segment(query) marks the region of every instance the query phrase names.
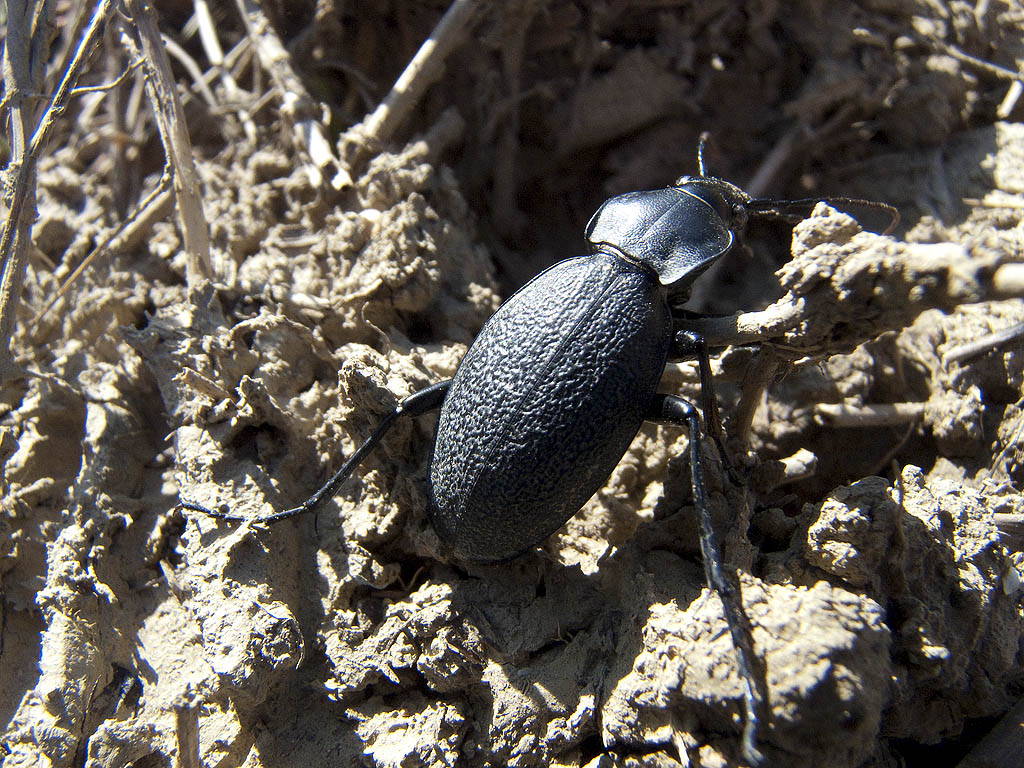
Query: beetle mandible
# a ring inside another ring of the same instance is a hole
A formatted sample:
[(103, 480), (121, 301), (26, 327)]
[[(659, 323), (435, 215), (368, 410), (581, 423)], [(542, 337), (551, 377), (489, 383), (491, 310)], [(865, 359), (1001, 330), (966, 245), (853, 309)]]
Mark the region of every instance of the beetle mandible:
[[(786, 216), (788, 211), (809, 210), (816, 200), (754, 199), (737, 186), (704, 173), (703, 136), (698, 149), (698, 176), (683, 176), (667, 188), (622, 194), (606, 201), (592, 217), (585, 230), (591, 254), (561, 261), (541, 273), (508, 299), (482, 328), (451, 380), (440, 382), (403, 399), (334, 475), (302, 505), (259, 518), (267, 524), (316, 510), (331, 498), (398, 419), (440, 410), (429, 477), (432, 521), (439, 535), (461, 559), (481, 563), (502, 562), (523, 553), (552, 535), (603, 485), (646, 419), (688, 427), (691, 480), (707, 583), (722, 599), (744, 687), (743, 755), (751, 765), (762, 762), (755, 735), (766, 692), (754, 682), (752, 647), (738, 592), (726, 575), (713, 528), (701, 467), (698, 408), (684, 398), (656, 391), (667, 361), (697, 358), (700, 373), (702, 406), (709, 431), (725, 460), (705, 340), (697, 334), (676, 329), (672, 307), (683, 304), (695, 280), (732, 248), (750, 215)], [(181, 498), (182, 507), (229, 520), (246, 519)], [(896, 210), (884, 204), (833, 197), (824, 200), (857, 203), (885, 209), (897, 220)]]

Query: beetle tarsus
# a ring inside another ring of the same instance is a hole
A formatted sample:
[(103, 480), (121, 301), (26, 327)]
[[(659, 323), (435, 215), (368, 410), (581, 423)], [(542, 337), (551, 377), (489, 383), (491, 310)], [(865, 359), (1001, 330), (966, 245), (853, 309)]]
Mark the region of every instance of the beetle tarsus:
[(215, 508), (208, 507), (197, 503), (183, 497), (179, 497), (178, 506), (184, 509), (199, 512), (210, 517), (231, 522), (243, 522), (246, 518), (229, 512), (226, 505), (219, 505)]

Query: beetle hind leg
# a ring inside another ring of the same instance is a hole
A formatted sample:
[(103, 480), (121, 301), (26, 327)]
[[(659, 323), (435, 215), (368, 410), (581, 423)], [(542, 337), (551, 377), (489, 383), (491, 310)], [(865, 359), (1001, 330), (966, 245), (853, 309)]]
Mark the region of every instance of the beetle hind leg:
[[(270, 523), (316, 511), (328, 500), (333, 497), (358, 466), (381, 440), (399, 418), (418, 416), (440, 407), (451, 385), (451, 380), (445, 380), (417, 392), (399, 402), (391, 412), (385, 415), (378, 426), (353, 454), (317, 491), (299, 506), (256, 518), (253, 522)], [(213, 509), (184, 498), (179, 496), (179, 507), (199, 512), (215, 518), (242, 523), (250, 518), (231, 513), (223, 506)]]
[(737, 665), (743, 686), (744, 722), (742, 749), (744, 759), (752, 766), (763, 765), (763, 757), (756, 745), (760, 714), (767, 699), (766, 684), (762, 673), (760, 686), (754, 670), (760, 671), (754, 652), (750, 623), (743, 609), (739, 584), (726, 572), (712, 522), (709, 501), (703, 478), (700, 447), (700, 423), (696, 407), (685, 399), (673, 395), (659, 394), (654, 398), (648, 418), (652, 421), (686, 426), (689, 431), (691, 479), (706, 580), (710, 588), (719, 595), (736, 652)]

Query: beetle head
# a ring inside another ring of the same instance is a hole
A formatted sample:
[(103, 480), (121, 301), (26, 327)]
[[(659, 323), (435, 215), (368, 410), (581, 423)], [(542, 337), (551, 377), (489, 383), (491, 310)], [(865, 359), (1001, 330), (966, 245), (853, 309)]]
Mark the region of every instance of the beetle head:
[(747, 221), (751, 199), (750, 195), (735, 185), (722, 179), (705, 175), (693, 176), (686, 175), (677, 179), (674, 186), (683, 189), (704, 201), (715, 211), (727, 228), (735, 232), (742, 231)]

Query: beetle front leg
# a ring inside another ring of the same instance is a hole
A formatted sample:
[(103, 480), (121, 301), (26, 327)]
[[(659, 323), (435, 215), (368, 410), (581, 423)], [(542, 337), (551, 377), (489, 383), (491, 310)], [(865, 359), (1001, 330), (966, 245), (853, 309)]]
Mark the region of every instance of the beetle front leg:
[[(356, 468), (382, 439), (399, 418), (418, 416), (440, 407), (451, 385), (450, 379), (432, 385), (403, 399), (383, 419), (372, 433), (325, 484), (299, 506), (258, 518), (256, 522), (271, 523), (315, 511), (334, 495)], [(249, 519), (223, 510), (210, 508), (180, 497), (179, 504), (182, 508), (200, 512), (224, 520), (242, 522)]]
[(763, 755), (757, 750), (756, 743), (759, 715), (766, 700), (766, 684), (763, 688), (755, 682), (755, 657), (750, 624), (743, 609), (739, 585), (726, 574), (712, 520), (707, 492), (704, 484), (700, 448), (700, 424), (696, 407), (685, 399), (673, 395), (657, 394), (653, 401), (647, 418), (652, 421), (687, 426), (689, 433), (691, 479), (706, 580), (708, 584), (720, 597), (737, 656), (737, 663), (744, 690), (743, 700), (745, 718), (742, 749), (744, 759), (753, 767), (763, 763)]

